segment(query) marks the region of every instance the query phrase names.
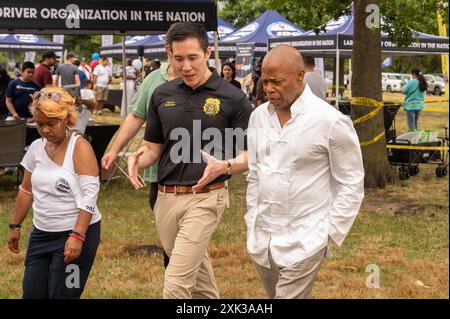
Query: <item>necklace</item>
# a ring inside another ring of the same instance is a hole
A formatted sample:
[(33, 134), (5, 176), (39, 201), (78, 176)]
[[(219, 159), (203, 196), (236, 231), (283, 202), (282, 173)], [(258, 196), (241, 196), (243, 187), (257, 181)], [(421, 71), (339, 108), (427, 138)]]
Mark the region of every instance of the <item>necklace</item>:
[(49, 144), (48, 143), (48, 148), (47, 153), (50, 159), (53, 161), (55, 156), (59, 150), (65, 146), (66, 142), (68, 139), (68, 137), (66, 137), (59, 145), (55, 147), (55, 143)]

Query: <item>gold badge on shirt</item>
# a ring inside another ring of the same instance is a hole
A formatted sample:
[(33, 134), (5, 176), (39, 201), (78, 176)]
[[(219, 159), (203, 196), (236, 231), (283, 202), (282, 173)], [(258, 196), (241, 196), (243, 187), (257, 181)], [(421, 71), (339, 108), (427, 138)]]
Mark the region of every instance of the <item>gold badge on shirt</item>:
[(216, 98), (207, 98), (203, 107), (204, 113), (209, 116), (214, 116), (218, 114), (220, 110), (220, 100)]
[(176, 102), (174, 101), (166, 101), (164, 104), (165, 107), (172, 107), (176, 106)]

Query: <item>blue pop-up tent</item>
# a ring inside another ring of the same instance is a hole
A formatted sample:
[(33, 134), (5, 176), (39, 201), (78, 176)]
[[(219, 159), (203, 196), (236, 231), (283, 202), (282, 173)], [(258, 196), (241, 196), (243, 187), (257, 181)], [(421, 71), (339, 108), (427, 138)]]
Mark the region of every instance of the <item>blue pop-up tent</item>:
[[(165, 35), (160, 35), (155, 37), (159, 38), (153, 43), (147, 43), (144, 47), (144, 55), (149, 57), (160, 58), (164, 58), (166, 55), (166, 53), (164, 45)], [(219, 17), (217, 17), (218, 26), (217, 29), (219, 39), (221, 39), (237, 30), (228, 23)], [(214, 36), (214, 32), (208, 32), (208, 37), (212, 48), (213, 48)]]
[[(162, 38), (160, 35), (147, 35), (143, 36), (136, 36), (130, 37), (125, 40), (125, 53), (127, 57), (133, 58), (137, 57), (143, 53), (143, 48), (150, 45), (160, 43)], [(122, 57), (123, 51), (122, 41), (109, 46), (102, 46), (99, 51), (101, 56), (114, 57)]]
[(43, 51), (47, 50), (62, 51), (63, 49), (63, 44), (59, 43), (56, 43), (33, 34), (0, 34), (0, 50), (17, 51)]
[(259, 17), (250, 23), (219, 41), (219, 54), (222, 56), (234, 56), (236, 51), (236, 43), (245, 43), (254, 42), (255, 46), (254, 51), (255, 55), (264, 55), (267, 51), (267, 40), (272, 38), (277, 39), (290, 36), (298, 36), (304, 33), (304, 31), (287, 20), (277, 11), (266, 11)]

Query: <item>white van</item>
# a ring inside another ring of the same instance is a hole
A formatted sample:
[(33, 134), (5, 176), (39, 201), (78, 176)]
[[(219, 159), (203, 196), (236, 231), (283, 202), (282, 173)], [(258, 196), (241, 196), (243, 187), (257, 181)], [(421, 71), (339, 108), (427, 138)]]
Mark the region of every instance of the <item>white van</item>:
[(382, 90), (386, 92), (401, 92), (402, 88), (402, 84), (404, 84), (404, 79), (402, 82), (402, 78), (400, 74), (392, 73), (382, 73)]

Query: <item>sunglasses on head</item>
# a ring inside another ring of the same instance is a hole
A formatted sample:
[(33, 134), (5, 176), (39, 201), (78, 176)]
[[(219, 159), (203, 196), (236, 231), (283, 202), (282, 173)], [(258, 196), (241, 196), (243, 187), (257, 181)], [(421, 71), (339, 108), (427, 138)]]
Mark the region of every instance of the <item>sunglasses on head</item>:
[(34, 101), (39, 101), (47, 99), (50, 99), (56, 102), (58, 102), (61, 98), (61, 94), (57, 92), (49, 92), (49, 93), (42, 91), (35, 91), (32, 96)]

